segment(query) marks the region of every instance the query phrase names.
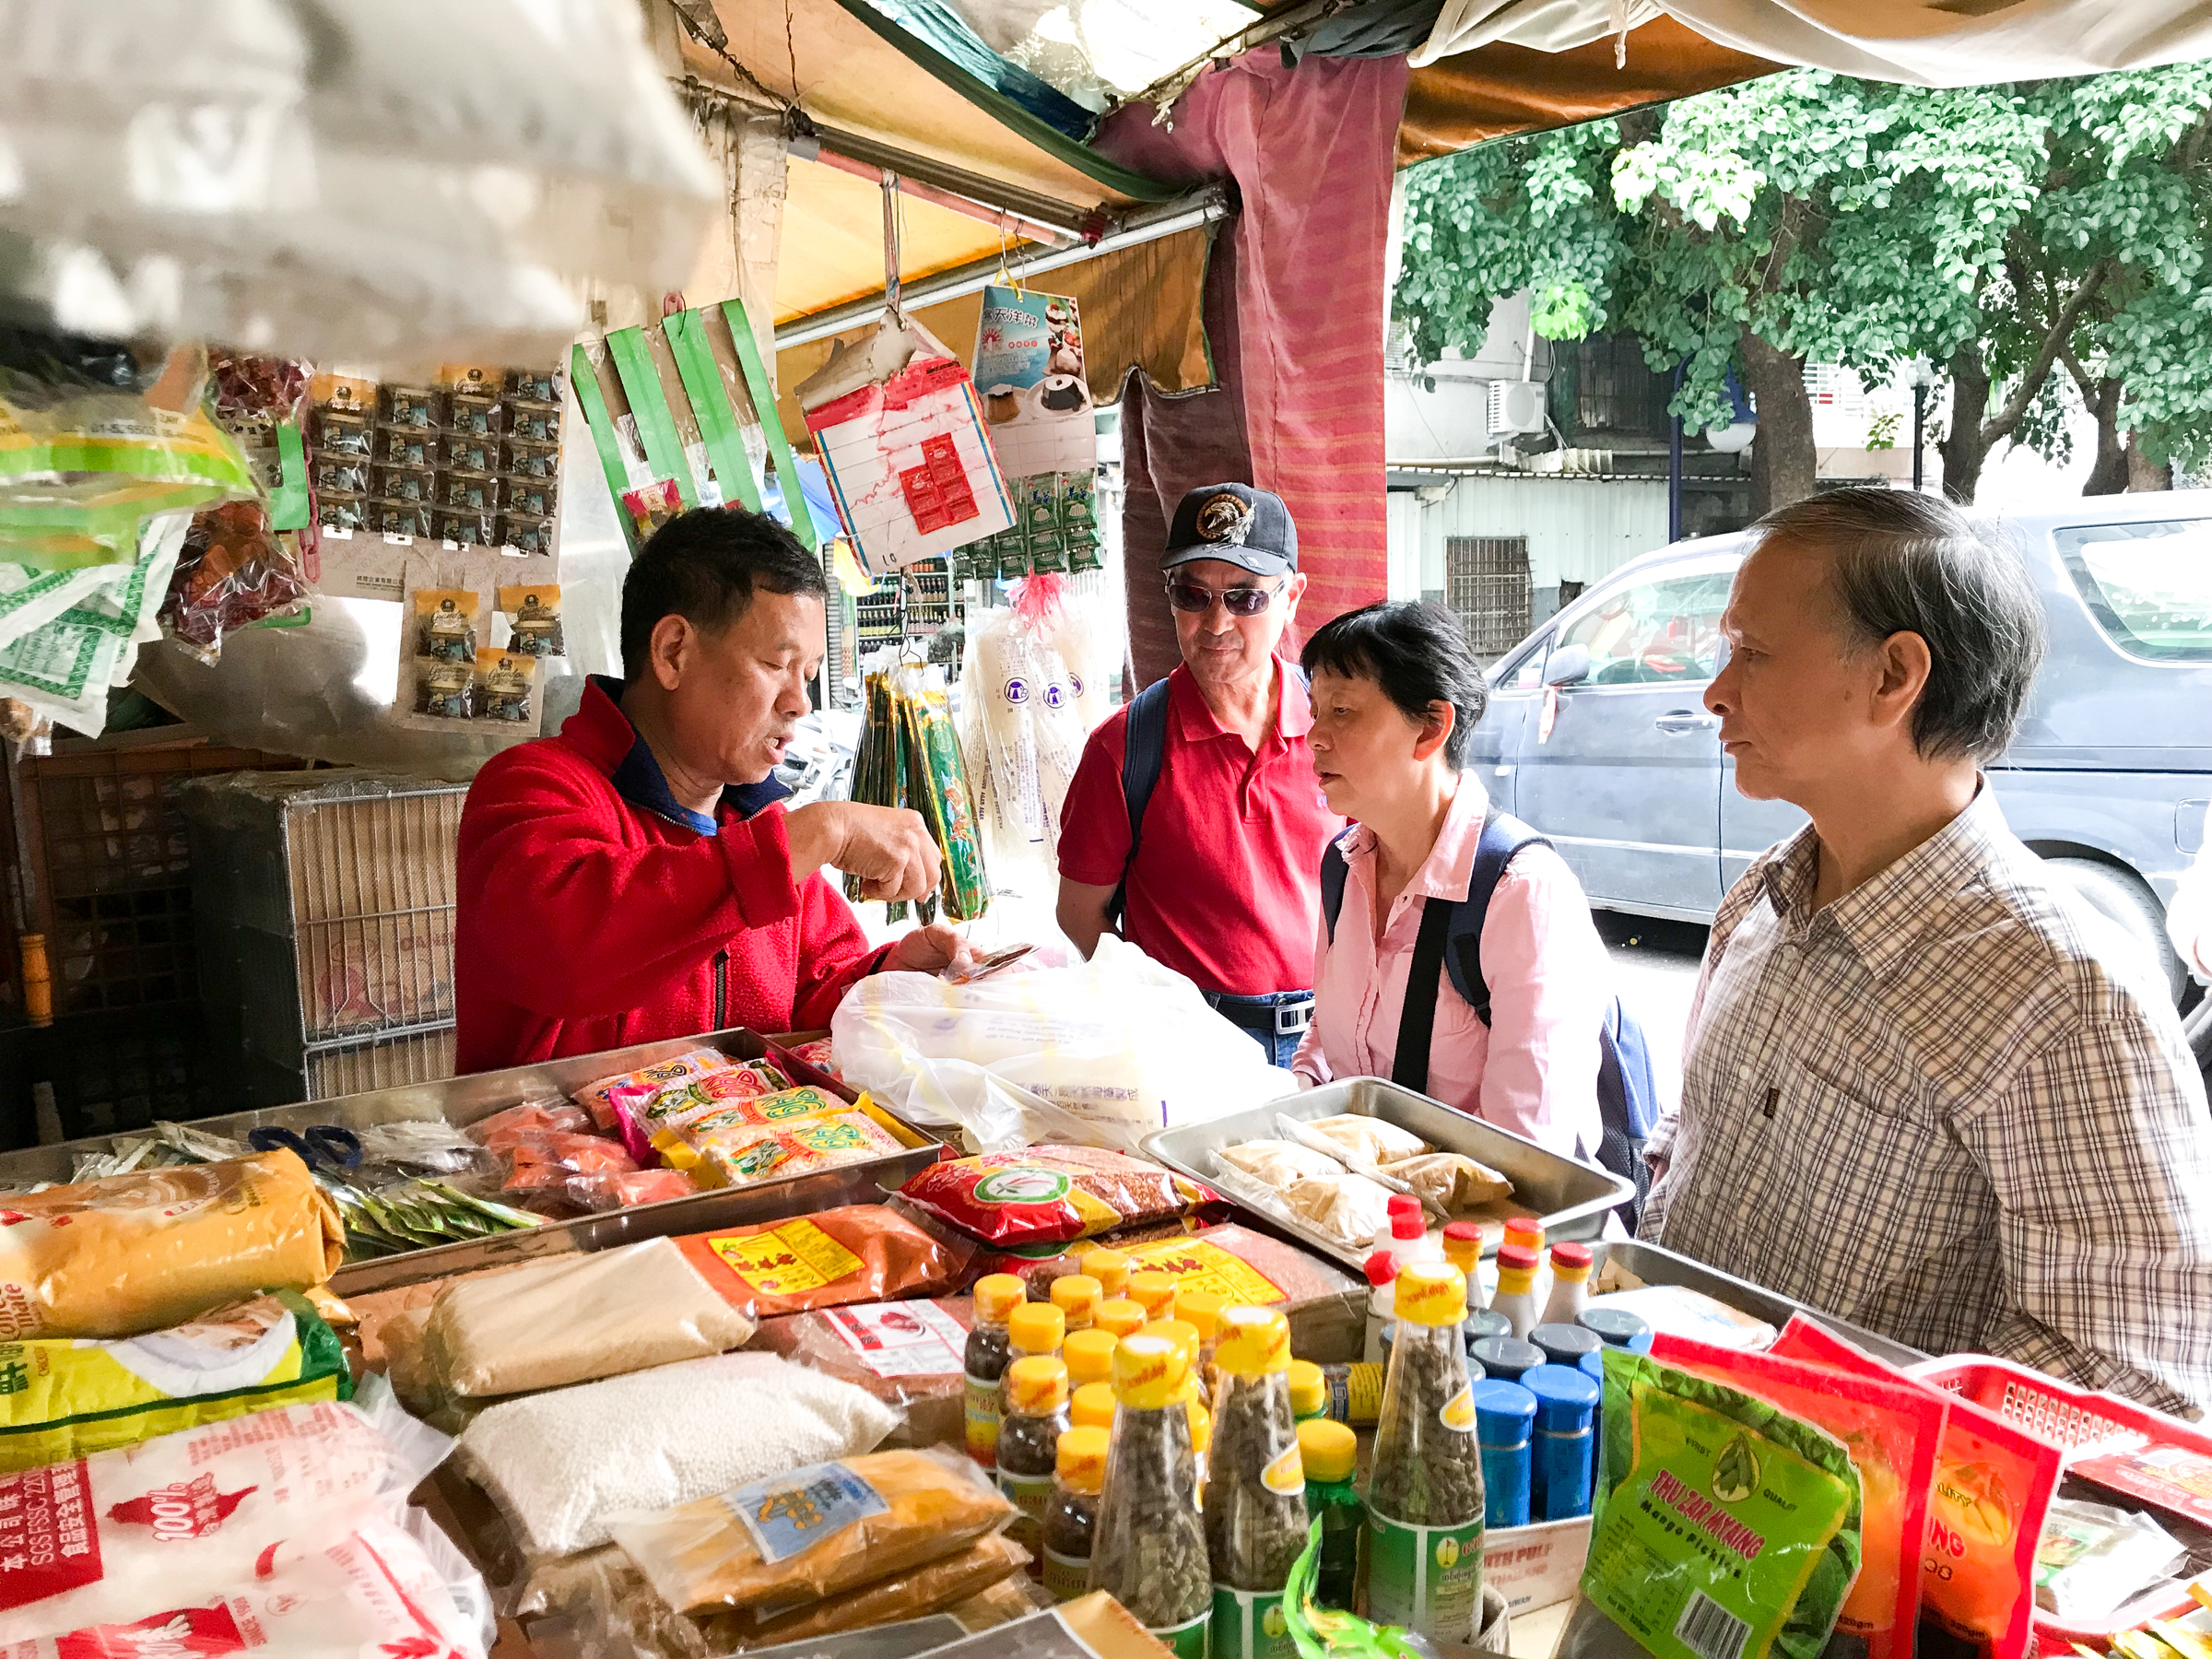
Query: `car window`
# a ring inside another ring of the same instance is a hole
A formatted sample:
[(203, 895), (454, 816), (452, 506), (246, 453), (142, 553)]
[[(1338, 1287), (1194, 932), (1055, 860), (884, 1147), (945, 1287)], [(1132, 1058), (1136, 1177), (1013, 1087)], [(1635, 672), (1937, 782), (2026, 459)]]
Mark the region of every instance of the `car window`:
[(1546, 655), (1546, 643), (1540, 640), (1530, 651), (1502, 672), (1497, 684), (1500, 690), (1526, 691), (1540, 688)]
[(1732, 577), (1726, 571), (1664, 578), (1630, 586), (1602, 601), (1562, 635), (1560, 646), (1582, 644), (1590, 652), (1590, 668), (1583, 685), (1702, 683), (1715, 674), (1720, 648), (1719, 621), (1727, 601)]
[(2163, 661), (2212, 662), (2212, 519), (2065, 527), (2053, 535), (2060, 553), (2091, 615), (2115, 644), (2135, 654)]

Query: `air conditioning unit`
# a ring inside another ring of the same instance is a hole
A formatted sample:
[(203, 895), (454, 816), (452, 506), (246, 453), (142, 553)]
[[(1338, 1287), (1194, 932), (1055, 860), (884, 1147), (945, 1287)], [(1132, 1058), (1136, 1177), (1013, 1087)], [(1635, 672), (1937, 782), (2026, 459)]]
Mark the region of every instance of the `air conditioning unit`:
[(1491, 434), (1542, 432), (1546, 428), (1546, 388), (1540, 382), (1495, 381), (1489, 383), (1488, 429)]

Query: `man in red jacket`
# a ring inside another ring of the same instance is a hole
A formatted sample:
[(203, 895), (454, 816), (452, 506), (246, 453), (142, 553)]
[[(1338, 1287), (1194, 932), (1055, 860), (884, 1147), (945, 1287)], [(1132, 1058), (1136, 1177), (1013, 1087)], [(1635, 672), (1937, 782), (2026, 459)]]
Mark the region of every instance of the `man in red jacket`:
[(807, 687), (824, 651), (826, 586), (820, 566), (781, 524), (742, 511), (700, 510), (672, 519), (641, 547), (625, 582), (622, 610), (623, 682), (594, 677), (559, 735), (514, 747), (487, 762), (468, 794), (459, 833), (456, 933), (457, 1070), (465, 1074), (743, 1025), (770, 1032), (822, 1027), (852, 982), (884, 967), (935, 972), (965, 951), (955, 931), (939, 924), (872, 951), (848, 903), (820, 873), (830, 866), (859, 876), (867, 899), (914, 900), (936, 888), (939, 854), (918, 814), (841, 801), (786, 809), (772, 772), (809, 701)]

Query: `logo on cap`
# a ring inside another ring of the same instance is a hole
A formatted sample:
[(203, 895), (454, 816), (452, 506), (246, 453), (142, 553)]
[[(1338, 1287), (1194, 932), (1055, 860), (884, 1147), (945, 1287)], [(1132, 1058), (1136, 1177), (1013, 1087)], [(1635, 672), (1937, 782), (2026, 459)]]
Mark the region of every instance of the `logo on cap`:
[(1196, 533), (1206, 541), (1239, 546), (1244, 545), (1255, 515), (1253, 507), (1241, 497), (1226, 493), (1209, 498), (1200, 508), (1196, 519)]

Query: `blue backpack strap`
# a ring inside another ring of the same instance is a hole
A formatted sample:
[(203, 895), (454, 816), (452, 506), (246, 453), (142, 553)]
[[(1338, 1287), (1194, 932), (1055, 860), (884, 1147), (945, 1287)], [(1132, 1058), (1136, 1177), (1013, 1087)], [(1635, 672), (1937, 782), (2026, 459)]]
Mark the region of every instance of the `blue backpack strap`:
[(1142, 689), (1131, 702), (1125, 724), (1125, 746), (1121, 775), (1128, 815), (1130, 844), (1122, 877), (1108, 902), (1108, 923), (1118, 929), (1124, 914), (1127, 882), (1136, 856), (1145, 813), (1164, 769), (1169, 701), (1169, 681), (1163, 678)]
[(1348, 865), (1333, 839), (1324, 847), (1319, 875), (1323, 913), (1329, 939), (1333, 945), (1337, 920), (1341, 911), (1348, 873)]

